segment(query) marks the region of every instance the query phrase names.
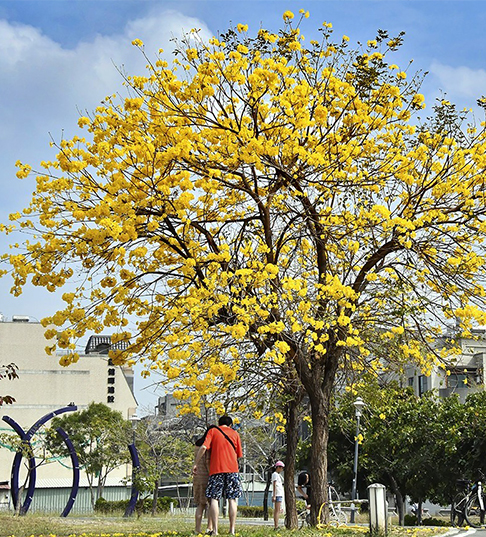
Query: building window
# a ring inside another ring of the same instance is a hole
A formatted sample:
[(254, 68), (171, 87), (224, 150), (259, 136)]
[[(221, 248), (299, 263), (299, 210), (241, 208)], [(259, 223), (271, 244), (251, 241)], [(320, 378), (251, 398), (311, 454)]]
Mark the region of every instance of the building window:
[(110, 403), (114, 403), (115, 399), (114, 395), (109, 395), (107, 398), (107, 402)]
[(480, 378), (478, 371), (475, 369), (470, 369), (464, 368), (462, 369), (451, 369), (449, 374), (446, 378), (448, 388), (456, 389), (457, 388), (466, 388), (476, 386)]
[(420, 375), (418, 378), (419, 384), (419, 396), (423, 395), (427, 390), (428, 392), (428, 377), (424, 375)]
[(409, 377), (408, 380), (408, 386), (413, 388), (414, 384), (414, 377)]
[(107, 393), (110, 394), (114, 394), (115, 392), (115, 387), (113, 386), (109, 386), (107, 389)]

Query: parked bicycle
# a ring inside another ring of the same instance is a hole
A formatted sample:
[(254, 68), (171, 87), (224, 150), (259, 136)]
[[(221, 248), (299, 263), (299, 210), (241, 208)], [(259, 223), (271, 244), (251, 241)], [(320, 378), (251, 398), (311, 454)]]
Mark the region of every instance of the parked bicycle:
[(463, 492), (456, 495), (453, 500), (451, 506), (451, 524), (454, 526), (460, 526), (465, 522), (470, 526), (475, 528), (483, 526), (485, 521), (485, 506), (486, 504), (482, 482), (479, 480), (473, 483), (467, 480), (458, 480), (458, 485), (465, 489)]
[[(335, 488), (329, 483), (328, 490), (329, 520), (329, 524), (337, 526), (347, 524), (348, 520), (346, 512), (342, 509), (340, 497)], [(310, 506), (305, 506), (307, 507), (298, 513), (299, 527), (301, 528), (305, 525), (310, 526)], [(323, 525), (324, 515), (324, 510), (327, 503), (323, 503), (320, 507), (318, 514), (318, 526)]]

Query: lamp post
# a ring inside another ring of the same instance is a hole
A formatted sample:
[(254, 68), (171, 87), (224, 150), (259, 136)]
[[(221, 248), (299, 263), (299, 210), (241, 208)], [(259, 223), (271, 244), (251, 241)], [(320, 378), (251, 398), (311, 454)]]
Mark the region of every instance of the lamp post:
[(353, 472), (352, 494), (351, 499), (353, 503), (351, 505), (351, 522), (354, 523), (355, 519), (356, 510), (354, 502), (357, 497), (357, 478), (358, 456), (359, 443), (360, 425), (360, 419), (362, 410), (365, 405), (364, 401), (359, 397), (354, 402), (357, 425), (355, 443), (354, 461)]
[(130, 423), (131, 421), (132, 429), (132, 435), (133, 441), (132, 439), (133, 444), (135, 444), (136, 438), (136, 430), (137, 424), (140, 420), (140, 419), (135, 412), (134, 415), (133, 413), (129, 418)]

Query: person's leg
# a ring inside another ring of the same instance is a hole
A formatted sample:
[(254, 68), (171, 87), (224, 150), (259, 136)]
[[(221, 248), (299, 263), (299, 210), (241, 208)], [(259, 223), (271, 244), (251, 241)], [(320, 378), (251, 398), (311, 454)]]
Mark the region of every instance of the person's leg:
[(228, 506), (229, 528), (229, 532), (231, 535), (235, 535), (235, 528), (237, 513), (237, 503), (236, 499), (228, 499)]
[(219, 498), (221, 498), (224, 485), (224, 474), (214, 474), (209, 477), (208, 485), (206, 489), (206, 495), (209, 504), (208, 511), (208, 532), (212, 531), (214, 535), (218, 534), (219, 503)]
[(229, 523), (230, 527), (228, 532), (233, 535), (235, 534), (235, 528), (237, 512), (237, 500), (241, 495), (242, 491), (241, 488), (241, 484), (238, 473), (230, 473), (225, 475), (225, 479), (223, 492), (228, 500), (228, 511)]
[(195, 515), (195, 531), (197, 534), (201, 533), (201, 529), (202, 519), (204, 511), (205, 506), (199, 503), (196, 508)]
[(209, 499), (208, 520), (208, 531), (210, 531), (209, 528), (211, 528), (214, 535), (218, 535), (218, 529), (219, 507), (219, 503), (218, 499), (211, 498)]
[(206, 516), (207, 522), (207, 529), (206, 533), (210, 533), (211, 534), (213, 530), (212, 522), (209, 519), (209, 501), (207, 498), (206, 501), (204, 508), (204, 515)]
[(274, 528), (277, 529), (278, 527), (280, 513), (281, 503), (280, 501), (275, 501), (274, 506), (274, 511), (273, 515), (274, 521)]

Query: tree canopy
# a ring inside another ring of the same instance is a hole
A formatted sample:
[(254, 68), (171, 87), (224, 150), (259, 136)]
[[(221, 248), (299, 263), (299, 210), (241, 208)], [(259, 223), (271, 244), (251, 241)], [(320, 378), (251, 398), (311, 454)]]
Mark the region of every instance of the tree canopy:
[[(485, 410), (486, 392), (470, 393), (463, 404), (456, 395), (440, 399), (435, 391), (428, 391), (421, 396), (416, 396), (411, 388), (402, 388), (396, 382), (380, 387), (371, 382), (361, 390), (366, 403), (362, 416), (359, 439), (359, 476), (360, 490), (365, 494), (366, 486), (378, 482), (383, 484), (394, 494), (400, 521), (403, 525), (406, 496), (416, 503), (428, 500), (440, 505), (449, 505), (458, 491), (458, 480), (468, 479), (473, 482), (485, 475), (486, 467), (484, 460), (485, 444), (483, 431), (486, 426), (486, 414)], [(337, 406), (331, 414), (329, 452), (329, 468), (341, 491), (349, 490), (352, 480), (353, 454), (356, 437), (356, 421), (351, 397), (348, 394), (338, 397)]]
[[(421, 79), (387, 60), (402, 43), (402, 35), (391, 37), (381, 29), (375, 38), (351, 50), (347, 36), (334, 41), (330, 23), (323, 23), (320, 39), (306, 42), (300, 28), (309, 14), (303, 11), (298, 22), (289, 10), (278, 34), (261, 28), (253, 35), (244, 23), (204, 43), (194, 29), (174, 44), (176, 56), (171, 66), (162, 56), (149, 58), (145, 76), (125, 76), (129, 97), (108, 96), (98, 108), (78, 121), (89, 135), (59, 142), (56, 157), (41, 163), (30, 207), (10, 216), (13, 224), (2, 226), (7, 233), (18, 227), (34, 236), (15, 252), (5, 256), (14, 279), (13, 292), (19, 295), (27, 281), (55, 292), (71, 282), (64, 309), (43, 320), (50, 336), (57, 335), (57, 346), (74, 351), (60, 358), (65, 365), (77, 360), (75, 340), (90, 331), (115, 330), (113, 341), (125, 344), (110, 353), (114, 364), (139, 359), (177, 385), (177, 396), (190, 401), (195, 413), (202, 401), (240, 377), (248, 363), (266, 371), (274, 369), (295, 385), (302, 384), (310, 399), (313, 427), (311, 462), (316, 503), (325, 501), (326, 451), (330, 398), (338, 370), (380, 372), (383, 354), (390, 361), (414, 361), (427, 372), (439, 355), (428, 345), (445, 324), (456, 317), (465, 332), (475, 323), (484, 324), (484, 268), (486, 148), (484, 122), (476, 129), (449, 101), (440, 101), (427, 119), (416, 117), (425, 105), (419, 90)], [(19, 178), (30, 176), (31, 166), (19, 162)], [(132, 43), (143, 51), (141, 40)]]
[(134, 440), (140, 461), (140, 468), (133, 475), (137, 490), (142, 493), (152, 493), (152, 514), (155, 514), (159, 489), (163, 478), (172, 477), (178, 479), (182, 476), (190, 476), (194, 457), (194, 445), (183, 438), (174, 426), (161, 422), (157, 416), (148, 416), (139, 423), (134, 431)]
[(131, 430), (130, 423), (122, 417), (121, 412), (115, 411), (104, 404), (92, 402), (86, 409), (59, 417), (54, 418), (46, 440), (48, 448), (53, 454), (68, 456), (67, 449), (63, 441), (55, 431), (60, 426), (69, 436), (75, 448), (81, 468), (85, 472), (89, 485), (93, 508), (97, 499), (102, 496), (107, 477), (113, 470), (130, 461), (128, 446), (131, 441)]

